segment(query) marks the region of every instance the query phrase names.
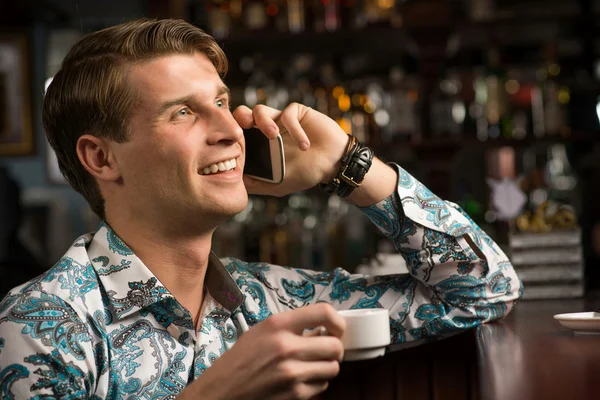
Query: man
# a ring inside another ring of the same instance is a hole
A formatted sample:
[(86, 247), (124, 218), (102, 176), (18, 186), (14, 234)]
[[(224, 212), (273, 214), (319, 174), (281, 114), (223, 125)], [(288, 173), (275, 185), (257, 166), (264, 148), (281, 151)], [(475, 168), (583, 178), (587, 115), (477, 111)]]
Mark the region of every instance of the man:
[[(96, 233), (81, 236), (55, 266), (39, 278), (13, 290), (0, 305), (0, 390), (3, 398), (98, 398), (307, 399), (325, 390), (328, 381), (337, 375), (343, 354), (340, 338), (346, 326), (334, 309), (388, 307), (393, 343), (432, 338), (506, 315), (520, 295), (521, 283), (501, 250), (458, 207), (440, 200), (400, 167), (385, 164), (346, 135), (332, 119), (296, 103), (281, 111), (262, 106), (229, 110), (229, 93), (222, 80), (227, 68), (225, 56), (210, 36), (183, 21), (132, 21), (85, 36), (71, 49), (48, 91), (43, 106), (43, 121), (50, 142), (57, 153), (61, 171), (103, 220)], [(322, 273), (228, 259), (222, 263), (210, 250), (211, 236), (218, 225), (245, 208), (248, 192), (281, 196), (321, 184), (355, 204), (393, 241), (408, 263), (412, 276), (365, 277), (338, 270)], [(242, 129), (257, 125), (270, 139), (281, 133), (286, 141), (286, 180), (277, 186), (241, 177), (245, 158)], [(328, 336), (304, 335), (306, 329), (325, 326)], [(341, 167), (360, 187), (340, 178)]]

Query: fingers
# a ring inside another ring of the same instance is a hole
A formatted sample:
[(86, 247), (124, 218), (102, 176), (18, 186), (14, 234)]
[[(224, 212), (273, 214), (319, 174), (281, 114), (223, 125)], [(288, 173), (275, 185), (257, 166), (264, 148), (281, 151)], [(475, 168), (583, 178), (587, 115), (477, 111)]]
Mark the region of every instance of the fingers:
[[(301, 150), (307, 150), (310, 146), (310, 140), (301, 125), (302, 121), (311, 110), (311, 108), (296, 103), (292, 103), (285, 108), (283, 112), (264, 105), (257, 105), (251, 110), (247, 107), (241, 106), (236, 109), (233, 114), (238, 123), (244, 128), (248, 128), (255, 125), (271, 139), (273, 139), (282, 131), (287, 132), (298, 145)], [(252, 121), (250, 121), (250, 112), (252, 116)]]
[(234, 110), (232, 114), (234, 118), (240, 126), (244, 129), (248, 129), (254, 127), (254, 118), (251, 109), (245, 106), (239, 106)]
[(270, 139), (275, 139), (279, 133), (280, 130), (279, 127), (275, 121), (278, 120), (281, 114), (281, 111), (268, 107), (264, 105), (258, 105), (253, 108), (252, 113), (255, 125)]
[(335, 360), (339, 362), (343, 361), (344, 350), (343, 345), (339, 338), (331, 336), (316, 336), (308, 337), (305, 336), (301, 337), (297, 337), (296, 341), (298, 348), (296, 352), (296, 359), (307, 361), (330, 360)]
[(345, 329), (346, 324), (344, 318), (340, 316), (332, 306), (326, 303), (319, 303), (289, 311), (270, 317), (280, 319), (281, 324), (300, 336), (305, 329), (314, 328), (323, 325), (331, 335), (341, 338)]
[(326, 328), (322, 326), (313, 329), (305, 330), (302, 335), (302, 336), (306, 337), (321, 336), (325, 336), (329, 335)]
[(296, 360), (291, 360), (281, 365), (286, 373), (292, 370), (291, 375), (293, 380), (302, 382), (319, 381), (327, 381), (333, 379), (338, 375), (340, 368), (339, 362), (335, 361), (319, 361), (307, 362)]
[(311, 109), (309, 107), (303, 106), (297, 103), (292, 103), (281, 114), (280, 120), (301, 150), (307, 150), (310, 146), (310, 142), (307, 135), (301, 125), (303, 119)]

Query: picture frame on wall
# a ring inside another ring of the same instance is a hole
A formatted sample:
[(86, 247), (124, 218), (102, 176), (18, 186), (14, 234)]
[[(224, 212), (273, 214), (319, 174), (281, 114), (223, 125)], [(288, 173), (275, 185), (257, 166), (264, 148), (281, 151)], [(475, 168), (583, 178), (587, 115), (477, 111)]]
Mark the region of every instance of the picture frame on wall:
[(31, 116), (30, 83), (28, 52), (28, 39), (26, 33), (0, 33), (0, 156), (25, 156), (34, 154), (34, 141)]

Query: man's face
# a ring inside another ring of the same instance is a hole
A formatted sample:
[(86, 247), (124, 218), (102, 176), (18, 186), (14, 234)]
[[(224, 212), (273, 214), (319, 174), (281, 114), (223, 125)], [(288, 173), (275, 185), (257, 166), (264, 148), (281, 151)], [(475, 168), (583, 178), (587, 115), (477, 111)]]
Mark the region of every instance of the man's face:
[[(138, 104), (134, 106), (130, 124), (130, 138), (125, 144), (111, 143), (122, 175), (121, 193), (118, 197), (124, 212), (132, 213), (136, 218), (152, 219), (151, 224), (178, 224), (199, 224), (205, 228), (219, 223), (244, 209), (247, 203), (247, 194), (242, 178), (244, 158), (244, 143), (242, 130), (233, 117), (229, 108), (229, 92), (212, 64), (205, 55), (197, 53), (193, 55), (179, 55), (165, 56), (130, 68), (128, 72), (129, 82), (138, 93)], [(225, 170), (214, 173), (217, 167)]]

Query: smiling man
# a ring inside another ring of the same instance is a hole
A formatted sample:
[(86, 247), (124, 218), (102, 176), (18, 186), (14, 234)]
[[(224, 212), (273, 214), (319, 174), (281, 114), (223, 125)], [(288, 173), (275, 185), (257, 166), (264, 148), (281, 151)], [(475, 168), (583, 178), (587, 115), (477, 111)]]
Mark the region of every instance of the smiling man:
[[(43, 107), (43, 120), (49, 141), (57, 154), (61, 170), (73, 187), (84, 196), (102, 221), (97, 231), (78, 238), (60, 261), (43, 275), (11, 291), (0, 305), (0, 394), (1, 398), (118, 399), (124, 398), (181, 399), (307, 399), (325, 390), (329, 380), (337, 375), (343, 354), (340, 338), (346, 325), (335, 309), (384, 307), (390, 310), (391, 341), (401, 343), (449, 334), (506, 315), (520, 296), (521, 284), (505, 255), (457, 206), (439, 199), (398, 165), (381, 163), (369, 149), (346, 135), (332, 119), (296, 103), (281, 111), (259, 105), (253, 109), (242, 106), (230, 113), (229, 92), (223, 81), (228, 62), (213, 38), (186, 22), (173, 20), (138, 20), (85, 35), (68, 54), (48, 90)], [(280, 196), (320, 185), (356, 205), (386, 234), (406, 260), (412, 275), (375, 277), (352, 275), (338, 268), (324, 273), (216, 257), (211, 251), (211, 236), (219, 224), (246, 208), (248, 192)], [(242, 129), (257, 126), (269, 137), (284, 136), (287, 177), (277, 186), (243, 177), (245, 150)], [(329, 336), (304, 335), (306, 329), (325, 326)]]

